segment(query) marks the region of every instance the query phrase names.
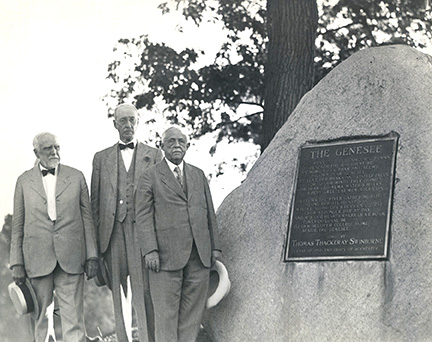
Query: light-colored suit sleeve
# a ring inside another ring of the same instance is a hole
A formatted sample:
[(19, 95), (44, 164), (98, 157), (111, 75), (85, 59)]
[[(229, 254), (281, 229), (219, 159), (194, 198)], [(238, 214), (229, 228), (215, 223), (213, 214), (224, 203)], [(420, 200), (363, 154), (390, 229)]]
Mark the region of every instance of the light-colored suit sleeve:
[(84, 227), (84, 233), (86, 248), (86, 259), (97, 257), (98, 255), (97, 251), (96, 238), (96, 231), (92, 215), (92, 209), (90, 204), (88, 188), (85, 179), (81, 173), (80, 188), (81, 186), (80, 208)]
[(93, 160), (93, 164), (91, 180), (91, 204), (93, 216), (94, 223), (96, 227), (98, 227), (100, 223), (99, 214), (99, 200), (100, 178), (100, 159), (96, 153)]
[(10, 259), (10, 267), (17, 265), (24, 265), (23, 247), (24, 225), (24, 200), (22, 184), (20, 178), (18, 178), (16, 185), (14, 197), (13, 217), (12, 221), (11, 236)]
[(135, 202), (136, 224), (138, 233), (139, 243), (141, 247), (141, 252), (143, 256), (154, 250), (158, 250), (158, 246), (154, 218), (154, 196), (151, 181), (151, 176), (149, 172), (144, 172), (140, 178), (136, 194)]

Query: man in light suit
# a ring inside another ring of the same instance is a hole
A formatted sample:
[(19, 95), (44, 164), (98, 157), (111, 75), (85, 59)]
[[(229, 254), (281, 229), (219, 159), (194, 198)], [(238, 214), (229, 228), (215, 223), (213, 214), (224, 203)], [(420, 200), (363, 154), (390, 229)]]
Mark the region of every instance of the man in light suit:
[(140, 179), (136, 199), (136, 218), (142, 252), (145, 257), (146, 267), (150, 269), (149, 274), (150, 291), (153, 301), (155, 320), (155, 342), (191, 342), (196, 340), (204, 311), (209, 283), (210, 267), (220, 256), (216, 218), (207, 179), (201, 170), (182, 161), (189, 145), (187, 138), (177, 127), (171, 127), (162, 135), (162, 149), (165, 154), (165, 159), (147, 170)]
[[(93, 215), (97, 229), (99, 252), (107, 268), (112, 292), (116, 324), (117, 340), (123, 342), (132, 341), (131, 332), (132, 316), (131, 295), (138, 325), (140, 342), (153, 341), (153, 319), (151, 301), (149, 297), (148, 288), (147, 270), (143, 267), (142, 258), (137, 242), (135, 227), (134, 200), (136, 189), (136, 182), (144, 170), (162, 159), (162, 154), (160, 150), (146, 145), (137, 141), (135, 134), (139, 121), (137, 109), (133, 105), (123, 104), (117, 107), (114, 114), (114, 126), (118, 131), (120, 140), (112, 146), (95, 154), (94, 158), (91, 185), (91, 200)], [(128, 280), (130, 279), (130, 289)]]
[(48, 333), (48, 325), (47, 308), (53, 301), (54, 290), (58, 300), (62, 325), (63, 341), (72, 342), (86, 342), (83, 309), (84, 271), (89, 279), (95, 276), (98, 267), (96, 239), (87, 185), (83, 173), (60, 163), (60, 147), (56, 136), (50, 133), (40, 133), (33, 139), (34, 151), (39, 161), (32, 169), (23, 173), (17, 180), (14, 198), (10, 259), (13, 280), (19, 285), (28, 277), (35, 291), (39, 308), (39, 317), (33, 317), (32, 330), (36, 342), (46, 342)]

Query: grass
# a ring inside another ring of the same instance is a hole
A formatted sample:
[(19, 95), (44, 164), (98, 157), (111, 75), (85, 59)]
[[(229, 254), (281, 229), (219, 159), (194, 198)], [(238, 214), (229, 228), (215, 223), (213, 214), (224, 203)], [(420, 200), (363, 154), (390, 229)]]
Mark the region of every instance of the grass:
[[(117, 340), (115, 334), (113, 334), (102, 338), (101, 337), (89, 338), (88, 337), (87, 342), (117, 342)], [(208, 335), (204, 328), (201, 328), (197, 339), (196, 342), (213, 342)], [(139, 342), (137, 331), (135, 328), (132, 332), (132, 336), (133, 340), (132, 342)]]

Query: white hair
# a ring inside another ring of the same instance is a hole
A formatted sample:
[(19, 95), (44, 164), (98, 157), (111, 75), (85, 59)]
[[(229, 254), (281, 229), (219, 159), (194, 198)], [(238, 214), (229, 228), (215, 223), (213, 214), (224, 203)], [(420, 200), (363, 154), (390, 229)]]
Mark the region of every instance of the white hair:
[(188, 136), (184, 133), (180, 127), (181, 126), (171, 126), (168, 128), (163, 132), (161, 138), (163, 143), (164, 141), (166, 136), (170, 131), (177, 130), (183, 135), (185, 136), (186, 140), (187, 143), (189, 141)]
[(140, 116), (138, 111), (136, 107), (134, 105), (126, 103), (122, 103), (115, 108), (114, 113), (114, 119), (118, 118), (117, 117), (118, 110), (120, 110), (122, 108), (129, 108), (135, 111), (138, 117)]
[(57, 136), (49, 132), (41, 132), (35, 136), (33, 140), (33, 144), (34, 150), (35, 150), (39, 151), (40, 143), (41, 138), (48, 135), (54, 137), (57, 141)]

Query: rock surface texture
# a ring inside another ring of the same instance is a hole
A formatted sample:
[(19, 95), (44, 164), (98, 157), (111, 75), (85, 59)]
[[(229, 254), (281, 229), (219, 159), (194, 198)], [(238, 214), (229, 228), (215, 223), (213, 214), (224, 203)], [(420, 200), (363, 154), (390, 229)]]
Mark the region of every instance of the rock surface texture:
[[(231, 281), (231, 293), (217, 306), (207, 311), (204, 323), (214, 342), (277, 341), (312, 342), (339, 341), (432, 341), (432, 57), (406, 46), (396, 45), (366, 49), (355, 54), (333, 70), (303, 98), (292, 115), (254, 166), (244, 183), (227, 197), (219, 209), (218, 214), (224, 259)], [(308, 141), (332, 140), (343, 137), (384, 135), (396, 131), (400, 136), (396, 164), (389, 258), (385, 261), (332, 261), (283, 263), (282, 259), (287, 231), (288, 213), (294, 181), (299, 147)]]

